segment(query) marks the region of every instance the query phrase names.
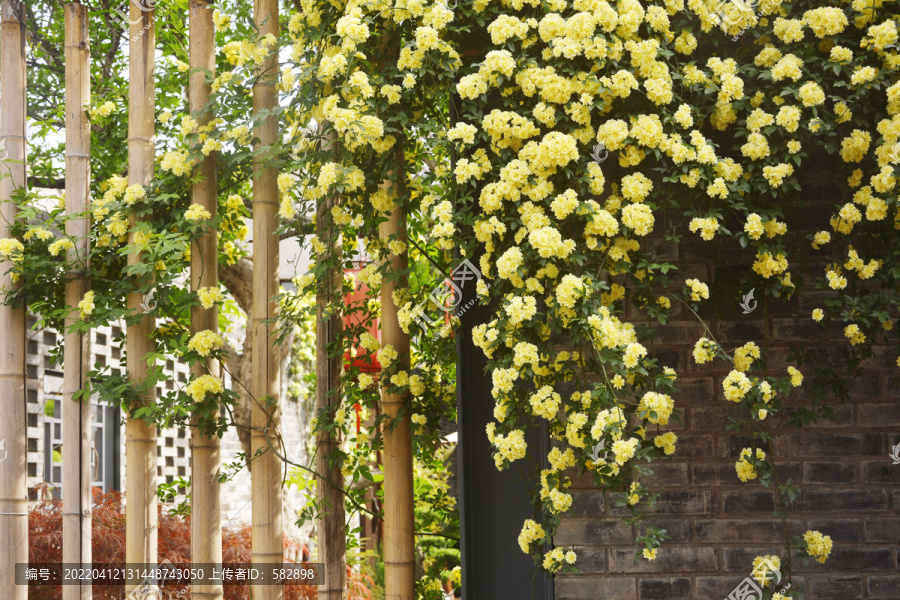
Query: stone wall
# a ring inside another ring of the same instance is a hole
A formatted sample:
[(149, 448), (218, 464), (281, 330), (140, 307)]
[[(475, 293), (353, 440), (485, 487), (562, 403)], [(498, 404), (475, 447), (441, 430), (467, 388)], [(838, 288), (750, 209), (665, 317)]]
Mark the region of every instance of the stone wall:
[[(658, 328), (651, 354), (678, 371), (676, 407), (682, 410), (683, 426), (669, 422), (679, 438), (675, 455), (654, 463), (655, 475), (643, 481), (661, 496), (652, 522), (667, 529), (671, 539), (660, 548), (656, 561), (635, 560), (634, 532), (619, 519), (626, 511), (615, 506), (612, 498), (595, 488), (590, 477), (572, 473), (573, 509), (564, 519), (554, 542), (561, 546), (573, 546), (579, 555), (577, 575), (559, 575), (555, 582), (556, 600), (630, 600), (679, 599), (718, 600), (724, 598), (750, 574), (755, 555), (785, 553), (781, 522), (773, 516), (773, 493), (755, 481), (740, 483), (734, 465), (742, 448), (753, 445), (749, 434), (725, 429), (730, 417), (741, 417), (739, 407), (723, 398), (721, 381), (730, 368), (720, 361), (699, 367), (690, 356), (695, 341), (704, 335), (704, 328), (690, 312), (673, 304), (673, 318), (667, 326)], [(900, 440), (900, 379), (896, 366), (889, 366), (897, 357), (897, 348), (875, 347), (875, 357), (866, 362), (864, 376), (848, 382), (849, 400), (842, 402), (831, 396), (835, 419), (798, 429), (786, 426), (784, 415), (767, 419), (776, 440), (766, 451), (775, 458), (780, 481), (791, 479), (802, 491), (790, 506), (787, 526), (792, 536), (814, 528), (834, 539), (833, 552), (825, 564), (798, 565), (793, 586), (805, 585), (807, 600), (849, 600), (861, 598), (900, 600), (898, 553), (900, 549), (900, 465), (893, 465), (888, 453)], [(763, 347), (768, 336), (769, 373), (784, 375), (790, 346), (813, 348), (841, 375), (848, 353), (841, 327), (816, 324), (810, 317), (812, 309), (821, 306), (825, 293), (806, 286), (789, 301), (763, 303), (760, 292), (758, 309), (745, 316), (738, 306), (740, 295), (728, 300), (720, 315), (707, 306), (700, 314), (711, 323), (712, 333), (729, 353), (750, 340)], [(712, 284), (727, 277), (729, 270), (752, 264), (752, 254), (688, 234), (679, 245), (656, 239), (678, 266), (674, 289), (678, 289), (685, 278), (696, 277)], [(810, 216), (804, 223), (811, 229), (821, 227), (831, 208), (813, 199), (835, 197), (836, 187), (805, 185), (807, 204), (794, 207)], [(808, 404), (812, 371), (804, 365), (805, 384), (794, 391), (788, 404)], [(642, 315), (632, 310), (630, 317), (638, 322)], [(814, 255), (810, 259), (814, 265), (822, 261)]]

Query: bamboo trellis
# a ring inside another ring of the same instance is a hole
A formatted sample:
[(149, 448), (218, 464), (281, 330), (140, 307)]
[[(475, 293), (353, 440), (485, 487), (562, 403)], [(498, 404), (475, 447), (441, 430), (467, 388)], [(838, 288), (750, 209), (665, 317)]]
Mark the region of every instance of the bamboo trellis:
[[(415, 596), (415, 552), (413, 476), (410, 410), (402, 410), (408, 403), (408, 392), (393, 393), (386, 390), (382, 394), (383, 411), (387, 418), (383, 433), (384, 479), (384, 512), (385, 532), (384, 536), (385, 600), (412, 600)], [(410, 337), (400, 326), (397, 307), (393, 300), (393, 292), (405, 286), (406, 276), (398, 278), (383, 278), (381, 290), (381, 319), (382, 345), (392, 345), (397, 352), (403, 370), (409, 371), (410, 349)], [(390, 213), (387, 221), (380, 225), (380, 237), (386, 241), (392, 236), (406, 244), (406, 216), (402, 208), (398, 205)], [(386, 181), (384, 185), (394, 186), (394, 197), (400, 198), (405, 160), (402, 145), (398, 145), (395, 155), (396, 170), (392, 173), (393, 181)], [(408, 256), (405, 250), (398, 254), (390, 254), (387, 259), (393, 273), (405, 272), (408, 264)]]
[[(7, 567), (0, 570), (0, 597), (11, 600), (27, 600), (27, 587), (15, 585), (13, 564), (28, 562), (28, 530), (26, 461), (27, 457), (27, 434), (25, 380), (25, 309), (0, 304), (0, 382), (0, 471), (0, 565)], [(0, 9), (0, 142), (3, 146), (0, 179), (0, 238), (11, 238), (10, 229), (17, 218), (18, 208), (10, 201), (14, 191), (26, 187), (25, 151), (26, 85), (24, 6), (16, 0), (3, 2)], [(12, 289), (16, 284), (7, 273), (11, 266), (11, 261), (0, 261), (0, 289)]]
[[(191, 436), (191, 559), (193, 563), (222, 563), (221, 506), (218, 480), (220, 460), (220, 445), (218, 436), (203, 433), (193, 418)], [(189, 20), (190, 101), (192, 115), (202, 111), (208, 101), (211, 88), (206, 76), (215, 71), (215, 35), (212, 6), (209, 0), (191, 0)], [(191, 252), (191, 289), (196, 290), (202, 287), (218, 288), (217, 232), (212, 229), (193, 242)], [(192, 186), (192, 203), (202, 206), (215, 219), (217, 211), (216, 153), (211, 153), (199, 165), (200, 180)], [(218, 309), (214, 304), (209, 310), (197, 305), (191, 308), (191, 335), (203, 331), (218, 332)], [(223, 591), (221, 583), (194, 581), (192, 588), (192, 598), (199, 600), (222, 600)], [(192, 369), (195, 376), (207, 374), (220, 377), (220, 361), (211, 358), (202, 363), (196, 363)], [(207, 124), (214, 116), (207, 110), (197, 118), (200, 126)]]
[[(89, 248), (89, 220), (86, 213), (90, 197), (90, 145), (91, 137), (90, 124), (82, 106), (90, 102), (90, 56), (87, 6), (75, 3), (65, 5), (66, 135), (65, 184), (66, 188), (66, 234), (74, 246), (68, 250), (69, 263), (74, 268), (66, 274), (65, 299), (69, 311), (65, 319), (64, 348), (64, 373), (62, 406), (63, 474), (62, 498), (63, 524), (62, 563), (85, 565), (91, 563), (91, 433), (91, 402), (89, 396), (78, 397), (78, 393), (85, 389), (90, 353), (90, 336), (69, 329), (80, 319), (77, 307), (89, 287), (84, 274)], [(91, 600), (92, 588), (89, 580), (63, 587), (63, 600)]]
[[(130, 2), (128, 164), (128, 184), (148, 185), (154, 174), (155, 97), (154, 63), (155, 59), (155, 12), (138, 2)], [(149, 564), (157, 561), (158, 524), (157, 507), (157, 433), (155, 425), (129, 417), (126, 422), (126, 494), (126, 563)], [(130, 384), (140, 386), (148, 376), (150, 366), (144, 357), (155, 350), (152, 335), (155, 328), (155, 318), (150, 314), (144, 314), (139, 322), (127, 328), (126, 338), (127, 370)], [(141, 306), (144, 302), (142, 294), (130, 293), (126, 300), (126, 308), (137, 313), (145, 313)], [(142, 395), (140, 405), (149, 405), (155, 401), (156, 387), (149, 387)], [(128, 265), (135, 265), (144, 261), (139, 251), (128, 254)], [(126, 593), (142, 584), (139, 580), (126, 583)], [(130, 230), (138, 222), (132, 215), (130, 219)], [(134, 235), (130, 231), (128, 243), (134, 244)]]
[[(253, 176), (253, 293), (250, 334), (254, 336), (251, 370), (251, 390), (254, 400), (251, 416), (252, 539), (251, 544), (251, 560), (254, 565), (280, 563), (283, 559), (282, 498), (282, 462), (272, 448), (279, 436), (280, 358), (274, 346), (274, 319), (278, 313), (277, 303), (274, 299), (278, 292), (279, 242), (275, 232), (278, 203), (277, 169), (266, 164), (270, 148), (278, 142), (278, 123), (274, 110), (277, 105), (276, 85), (278, 73), (278, 56), (273, 50), (264, 60), (253, 88), (254, 113), (269, 112), (255, 127), (255, 134), (259, 141), (259, 149), (254, 157)], [(277, 38), (279, 30), (278, 0), (254, 0), (254, 18), (261, 41), (269, 34)], [(254, 600), (281, 600), (283, 593), (279, 586), (254, 584), (252, 591)]]
[[(316, 222), (316, 232), (320, 240), (336, 240), (330, 249), (336, 265), (317, 288), (316, 333), (316, 408), (318, 414), (325, 409), (332, 416), (341, 400), (341, 387), (340, 383), (343, 356), (339, 351), (329, 358), (329, 350), (338, 338), (343, 327), (342, 312), (334, 310), (328, 315), (328, 307), (342, 303), (343, 275), (340, 260), (342, 248), (332, 229), (331, 210), (338, 202), (338, 196), (330, 196), (319, 204)], [(324, 514), (319, 518), (317, 525), (317, 542), (319, 549), (319, 560), (325, 564), (325, 575), (324, 586), (318, 592), (320, 600), (342, 600), (346, 582), (345, 552), (346, 546), (344, 495), (341, 486), (343, 479), (340, 465), (330, 462), (334, 459), (328, 455), (340, 448), (339, 432), (336, 428), (333, 434), (323, 430), (317, 439), (316, 470), (320, 476), (317, 480), (317, 499)], [(324, 142), (334, 149), (336, 142), (336, 135), (330, 134)]]
[[(278, 56), (272, 47), (253, 89), (254, 112), (266, 115), (254, 125), (259, 144), (253, 168), (253, 304), (247, 333), (253, 336), (251, 391), (255, 401), (251, 417), (252, 491), (252, 563), (282, 563), (282, 462), (272, 448), (279, 437), (280, 355), (274, 348), (273, 323), (278, 313), (278, 237), (274, 235), (278, 204), (277, 169), (269, 163), (272, 148), (278, 144), (277, 95)], [(69, 254), (79, 264), (66, 277), (67, 326), (78, 318), (77, 305), (89, 288), (83, 269), (89, 251), (90, 125), (82, 107), (90, 102), (88, 10), (78, 2), (65, 5), (66, 113), (66, 234), (75, 243)], [(5, 415), (15, 415), (0, 422), (0, 435), (9, 457), (0, 474), (0, 534), (4, 540), (0, 554), (6, 565), (27, 561), (24, 310), (0, 306), (0, 329), (5, 341), (0, 356), (0, 401)], [(85, 388), (90, 352), (87, 335), (69, 332), (65, 336), (63, 423), (64, 439), (64, 563), (91, 562), (91, 399), (75, 397)], [(384, 431), (386, 589), (389, 600), (412, 600), (414, 592), (413, 478), (409, 414), (402, 411), (409, 394), (383, 393), (383, 412), (398, 424)], [(155, 14), (142, 3), (130, 2), (128, 165), (128, 184), (149, 185), (155, 170)], [(126, 424), (126, 563), (153, 564), (157, 559), (157, 427), (129, 417)], [(11, 177), (0, 180), (0, 200), (8, 200), (15, 189), (25, 187), (25, 39), (21, 2), (9, 0), (2, 3), (0, 80), (3, 87), (0, 134), (5, 150)], [(218, 437), (200, 435), (195, 426), (192, 432), (192, 562), (220, 563), (222, 559)], [(328, 563), (325, 599), (336, 600), (345, 594), (344, 511), (340, 467), (327, 465), (327, 456), (339, 440), (322, 439), (317, 469), (334, 481), (321, 487), (321, 497), (330, 503), (332, 517), (320, 531), (321, 559)], [(211, 89), (205, 75), (215, 70), (215, 36), (210, 0), (190, 0), (190, 95), (192, 112), (202, 111)], [(127, 371), (130, 383), (142, 391), (139, 407), (155, 402), (155, 388), (144, 385), (152, 366), (145, 357), (154, 351), (155, 318), (147, 313), (127, 330)], [(334, 405), (340, 398), (341, 356), (328, 361), (326, 346), (343, 324), (337, 312), (321, 328), (317, 342), (320, 376), (319, 407)], [(218, 287), (215, 230), (193, 242), (191, 268), (191, 288)], [(404, 281), (386, 278), (382, 290), (382, 342), (394, 346), (403, 361), (409, 361), (409, 336), (401, 330), (391, 295)], [(210, 155), (199, 167), (202, 178), (192, 189), (192, 200), (215, 216), (217, 205), (215, 158)], [(279, 33), (278, 0), (254, 0), (254, 14), (260, 40)], [(217, 331), (217, 310), (194, 308), (191, 315), (191, 331)], [(381, 229), (381, 235), (406, 240), (405, 214), (397, 207)], [(25, 600), (28, 588), (14, 585), (10, 569), (0, 579), (2, 598)], [(283, 592), (279, 586), (253, 586), (254, 600), (280, 600)], [(222, 599), (222, 587), (194, 584), (193, 597), (214, 600)], [(64, 600), (89, 599), (90, 584), (63, 586)], [(6, 238), (17, 213), (14, 204), (5, 202), (0, 232)], [(404, 155), (397, 149), (395, 178), (385, 185), (402, 186)], [(144, 314), (142, 294), (128, 294), (127, 309)], [(195, 366), (195, 373), (221, 374), (217, 360)], [(342, 272), (337, 267), (328, 294), (340, 296)], [(407, 268), (406, 252), (389, 258), (395, 271)], [(131, 267), (146, 260), (137, 250), (127, 257)], [(9, 276), (1, 275), (0, 285), (13, 286)], [(126, 594), (143, 582), (128, 581)], [(320, 318), (326, 300), (318, 298)], [(199, 123), (207, 123), (212, 115), (204, 114)]]

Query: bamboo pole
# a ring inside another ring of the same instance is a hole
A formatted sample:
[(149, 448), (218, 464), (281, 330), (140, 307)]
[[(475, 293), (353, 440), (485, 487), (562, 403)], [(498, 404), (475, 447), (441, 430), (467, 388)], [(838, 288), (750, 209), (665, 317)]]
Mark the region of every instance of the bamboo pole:
[[(200, 430), (195, 416), (192, 420), (191, 439), (191, 559), (193, 563), (222, 563), (221, 507), (218, 477), (220, 465), (220, 444), (217, 435), (207, 435)], [(207, 81), (207, 72), (215, 72), (215, 35), (211, 0), (191, 0), (189, 17), (190, 91), (191, 114), (202, 112), (209, 98), (211, 86)], [(217, 232), (212, 229), (193, 242), (191, 253), (191, 288), (195, 290), (202, 287), (218, 288)], [(199, 165), (201, 179), (192, 186), (192, 203), (202, 205), (215, 220), (217, 208), (216, 153), (211, 153)], [(218, 312), (215, 305), (209, 310), (197, 305), (191, 308), (191, 335), (205, 330), (218, 332)], [(197, 600), (221, 600), (223, 596), (222, 583), (192, 581), (192, 599)], [(207, 373), (220, 378), (220, 365), (218, 360), (208, 359), (203, 363), (196, 363), (191, 369), (196, 377)], [(206, 111), (198, 119), (200, 126), (207, 123), (215, 116)]]
[[(343, 478), (340, 464), (330, 464), (329, 455), (339, 449), (341, 443), (339, 429), (332, 435), (325, 431), (319, 433), (317, 443), (316, 470), (322, 477), (317, 480), (317, 498), (324, 513), (318, 521), (317, 529), (318, 561), (325, 564), (324, 586), (317, 591), (319, 600), (342, 600), (346, 583), (346, 538), (344, 497), (342, 489)], [(329, 346), (333, 347), (343, 328), (342, 312), (333, 308), (342, 304), (343, 276), (340, 241), (336, 241), (329, 249), (334, 266), (317, 288), (316, 307), (316, 401), (317, 413), (326, 410), (332, 417), (341, 400), (342, 353), (334, 350), (335, 356), (328, 357)], [(338, 198), (332, 194), (320, 202), (316, 222), (316, 232), (320, 240), (336, 239), (331, 213), (332, 206), (336, 205)], [(327, 142), (334, 147), (336, 137), (331, 134)]]
[[(278, 205), (277, 170), (265, 164), (269, 150), (278, 140), (277, 116), (270, 114), (255, 127), (255, 135), (259, 140), (253, 168), (253, 288), (252, 319), (253, 353), (251, 367), (251, 389), (254, 400), (251, 416), (251, 441), (252, 523), (251, 560), (254, 565), (283, 563), (282, 494), (281, 460), (271, 447), (277, 439), (280, 422), (280, 356), (274, 347), (272, 320), (279, 312), (274, 298), (278, 291), (279, 250), (278, 237), (274, 235)], [(253, 88), (254, 114), (276, 108), (277, 54), (273, 51), (265, 59)], [(254, 16), (260, 39), (269, 34), (277, 38), (279, 28), (277, 0), (254, 0)], [(252, 585), (253, 600), (281, 600), (283, 596), (281, 585)]]
[[(383, 430), (384, 488), (384, 530), (385, 600), (414, 600), (415, 556), (412, 452), (408, 392), (392, 393), (384, 389), (382, 393), (383, 411), (388, 418)], [(394, 290), (406, 287), (406, 275), (395, 279), (386, 277), (382, 280), (381, 295), (381, 317), (382, 345), (392, 345), (397, 352), (401, 370), (409, 371), (410, 344), (409, 335), (401, 329), (392, 295)], [(380, 237), (387, 241), (392, 235), (406, 243), (406, 215), (400, 207), (395, 207), (380, 228)], [(387, 181), (382, 185), (395, 187), (397, 198), (401, 197), (400, 191), (403, 175), (404, 155), (402, 145), (398, 143), (395, 156), (395, 181)], [(390, 254), (386, 259), (393, 273), (403, 273), (409, 264), (406, 250), (398, 255)]]
[[(13, 564), (28, 562), (27, 447), (27, 433), (25, 379), (25, 309), (1, 304), (0, 309), (0, 337), (3, 341), (0, 353), (0, 438), (3, 442), (0, 455), (0, 565), (7, 565), (0, 572), (0, 597), (12, 600), (27, 600), (27, 587), (15, 585)], [(24, 8), (18, 0), (4, 1), (0, 7), (0, 87), (4, 91), (0, 97), (0, 142), (4, 146), (5, 160), (19, 162), (3, 162), (0, 183), (0, 238), (10, 238), (10, 227), (18, 217), (18, 208), (10, 201), (14, 190), (26, 187), (25, 150), (26, 91), (25, 35)], [(11, 290), (17, 285), (6, 272), (12, 267), (11, 261), (0, 261), (0, 290)]]
[[(155, 95), (154, 69), (155, 53), (155, 13), (138, 2), (130, 2), (128, 163), (128, 184), (148, 185), (154, 175)], [(129, 415), (126, 421), (126, 492), (126, 563), (151, 564), (157, 561), (158, 510), (157, 491), (157, 433), (155, 425), (133, 418)], [(126, 344), (128, 381), (131, 386), (140, 386), (147, 378), (150, 366), (144, 356), (156, 350), (151, 335), (155, 328), (155, 317), (145, 313), (139, 322), (127, 328)], [(135, 292), (127, 295), (126, 309), (142, 314), (143, 295)], [(151, 386), (140, 398), (139, 407), (155, 403), (156, 389)], [(141, 253), (133, 252), (127, 256), (128, 266), (144, 262)], [(142, 584), (142, 580), (127, 580), (125, 594)], [(129, 226), (134, 227), (136, 220), (132, 215)], [(129, 243), (133, 243), (133, 234), (129, 232)]]
[[(63, 460), (62, 493), (63, 523), (62, 562), (70, 564), (88, 565), (92, 562), (91, 535), (91, 462), (92, 434), (90, 397), (75, 398), (76, 393), (86, 388), (90, 354), (90, 336), (70, 329), (80, 318), (77, 306), (88, 289), (85, 273), (89, 248), (89, 220), (87, 214), (90, 192), (90, 144), (91, 132), (84, 105), (90, 102), (90, 58), (87, 7), (74, 2), (65, 5), (66, 129), (65, 182), (66, 186), (66, 235), (74, 242), (74, 247), (68, 250), (68, 260), (73, 265), (66, 275), (65, 288), (65, 302), (69, 311), (65, 319), (62, 416)], [(63, 586), (63, 600), (90, 600), (93, 594), (90, 580), (76, 585)]]

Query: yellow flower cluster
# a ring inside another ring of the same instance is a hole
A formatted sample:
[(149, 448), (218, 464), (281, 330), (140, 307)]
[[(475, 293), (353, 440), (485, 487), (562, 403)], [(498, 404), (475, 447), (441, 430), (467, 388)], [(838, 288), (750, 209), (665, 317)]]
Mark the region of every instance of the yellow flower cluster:
[(691, 300), (695, 302), (709, 298), (709, 290), (706, 284), (696, 279), (686, 279), (685, 284), (690, 290)]
[(780, 558), (774, 555), (762, 555), (754, 558), (752, 569), (752, 576), (763, 587), (767, 585), (773, 578), (770, 574), (773, 569), (780, 574), (781, 564)]
[(595, 441), (600, 440), (602, 436), (607, 435), (614, 441), (622, 439), (627, 420), (625, 414), (621, 407), (617, 406), (610, 409), (605, 409), (599, 412), (590, 431), (591, 436)]
[(754, 342), (750, 341), (735, 350), (734, 358), (735, 368), (739, 371), (745, 373), (747, 372), (755, 359), (759, 359), (761, 355), (760, 349)]
[(554, 489), (548, 493), (550, 504), (550, 512), (558, 514), (566, 511), (571, 507), (573, 500), (572, 496), (570, 494)]
[(783, 163), (773, 166), (767, 166), (763, 167), (763, 175), (772, 188), (777, 188), (781, 186), (785, 177), (792, 175), (794, 171), (793, 166), (785, 163)]
[(492, 442), (498, 451), (495, 455), (495, 463), (498, 469), (501, 469), (504, 461), (512, 462), (525, 457), (527, 450), (527, 445), (524, 438), (524, 432), (521, 430), (514, 430), (505, 435), (500, 434), (494, 435)]
[(562, 306), (569, 309), (574, 308), (576, 302), (583, 294), (584, 282), (582, 278), (571, 274), (567, 274), (562, 279), (556, 290), (556, 298), (558, 303)]
[(214, 305), (223, 301), (224, 300), (224, 296), (218, 287), (202, 287), (197, 289), (197, 294), (201, 304), (204, 309), (211, 309)]
[(77, 307), (80, 311), (80, 318), (83, 319), (92, 314), (94, 307), (94, 291), (91, 290), (85, 293), (82, 299), (78, 302)]
[(20, 241), (13, 238), (0, 238), (0, 258), (5, 260), (20, 261), (23, 259), (24, 246)]
[(524, 554), (529, 554), (531, 545), (535, 542), (543, 540), (546, 534), (542, 526), (531, 519), (527, 519), (524, 523), (521, 531), (518, 537), (518, 543)]
[(703, 364), (712, 361), (715, 357), (715, 343), (705, 337), (702, 337), (696, 342), (692, 353), (694, 360), (697, 364)]
[[(748, 461), (753, 455), (753, 449), (749, 448), (743, 448), (740, 454), (740, 457), (736, 464), (737, 475), (742, 482), (746, 482), (757, 478), (758, 474), (754, 466)], [(755, 456), (757, 460), (765, 460), (767, 454), (761, 449), (757, 448), (755, 451)]]
[(170, 172), (177, 176), (189, 175), (193, 166), (193, 162), (189, 161), (186, 153), (178, 151), (168, 151), (163, 157), (160, 163), (160, 169)]
[(97, 117), (103, 118), (107, 117), (112, 114), (116, 107), (114, 103), (110, 101), (107, 101), (98, 107), (92, 107), (89, 112), (92, 119)]
[(752, 267), (753, 271), (767, 279), (785, 272), (788, 267), (788, 262), (786, 257), (783, 253), (774, 256), (769, 252), (760, 252), (756, 254), (756, 259)]
[(185, 213), (184, 216), (187, 220), (194, 222), (205, 220), (211, 218), (211, 213), (199, 204), (192, 204)]
[(803, 376), (801, 372), (793, 366), (789, 366), (787, 369), (793, 387), (798, 387), (802, 384), (803, 380)]
[(627, 368), (631, 369), (637, 367), (641, 358), (645, 357), (647, 354), (646, 348), (642, 345), (636, 342), (627, 344), (623, 357), (623, 365)]
[(732, 370), (723, 381), (723, 387), (725, 398), (730, 401), (735, 402), (740, 402), (744, 397), (753, 387), (751, 380), (743, 373), (737, 370)]
[(397, 351), (391, 344), (386, 344), (380, 348), (377, 354), (378, 361), (384, 368), (388, 368), (399, 356)]
[(675, 450), (675, 444), (677, 440), (677, 435), (673, 432), (667, 432), (654, 437), (654, 444), (655, 446), (663, 449), (665, 455), (672, 455)]
[(554, 548), (545, 554), (542, 564), (543, 568), (549, 572), (554, 573), (560, 570), (566, 564), (574, 564), (577, 560), (577, 554), (573, 551), (565, 551), (560, 548)]
[(844, 329), (844, 336), (847, 337), (852, 345), (858, 345), (864, 343), (867, 337), (860, 331), (859, 325), (855, 324), (848, 324)]
[(718, 231), (719, 225), (718, 219), (714, 217), (706, 218), (698, 218), (694, 217), (689, 224), (689, 230), (693, 232), (700, 231), (701, 238), (707, 241), (712, 240)]
[(61, 238), (49, 244), (48, 250), (52, 257), (58, 256), (61, 252), (65, 252), (75, 247), (73, 241), (67, 238)]
[(638, 236), (644, 236), (648, 234), (652, 231), (655, 220), (651, 209), (646, 204), (630, 204), (622, 209), (622, 224), (629, 228)]
[(639, 443), (638, 438), (630, 438), (627, 440), (619, 440), (613, 442), (612, 448), (615, 458), (616, 465), (622, 466), (634, 457), (636, 449)]
[(221, 349), (224, 344), (224, 339), (218, 334), (209, 330), (204, 330), (195, 334), (188, 343), (188, 349), (204, 357), (208, 356), (212, 352)]
[[(516, 417), (530, 413), (549, 420), (553, 438), (572, 447), (551, 457), (554, 470), (588, 464), (601, 479), (647, 451), (673, 453), (676, 436), (670, 432), (648, 439), (627, 429), (629, 417), (666, 424), (674, 404), (665, 389), (645, 388), (643, 369), (657, 370), (632, 326), (623, 322), (621, 299), (630, 298), (636, 281), (651, 290), (659, 276), (647, 267), (643, 237), (652, 234), (663, 205), (692, 211), (688, 229), (706, 240), (728, 235), (753, 248), (755, 277), (766, 280), (768, 293), (791, 288), (791, 240), (768, 241), (788, 233), (784, 219), (787, 189), (805, 177), (814, 134), (837, 135), (844, 168), (857, 169), (847, 182), (854, 197), (832, 215), (830, 231), (811, 236), (815, 248), (823, 248), (834, 235), (863, 234), (900, 225), (893, 199), (897, 188), (893, 147), (900, 142), (900, 85), (894, 82), (900, 59), (888, 50), (897, 40), (896, 20), (863, 0), (803, 11), (776, 0), (762, 2), (752, 11), (719, 10), (700, 0), (667, 0), (655, 7), (635, 0), (597, 1), (476, 0), (472, 7), (494, 46), (464, 65), (451, 45), (460, 16), (442, 4), (407, 2), (388, 12), (382, 6), (301, 0), (304, 10), (290, 19), (295, 64), (310, 63), (291, 80), (319, 91), (296, 122), (329, 123), (342, 147), (332, 166), (304, 174), (302, 199), (316, 201), (340, 182), (350, 166), (361, 168), (356, 194), (345, 193), (347, 207), (364, 206), (366, 222), (401, 205), (421, 214), (438, 249), (455, 248), (460, 227), (472, 227), (481, 252), (480, 270), (493, 284), (478, 283), (478, 295), (495, 296), (497, 309), (489, 321), (472, 329), (473, 340), (491, 361), (496, 421), (488, 430), (498, 467), (525, 454), (520, 430), (506, 433)], [(409, 122), (422, 123), (423, 154), (435, 140), (460, 154), (451, 173), (442, 149), (400, 195), (380, 186), (379, 155), (402, 143), (410, 161), (419, 161), (419, 147), (390, 134)], [(747, 376), (761, 350), (752, 342), (734, 351), (735, 368), (723, 381), (725, 399), (760, 398), (767, 404), (774, 398), (773, 384)], [(845, 289), (849, 272), (869, 280), (887, 272), (886, 257), (860, 255), (851, 249), (846, 257), (829, 257), (826, 278), (831, 289)], [(451, 73), (462, 102), (454, 128), (430, 122), (428, 104), (437, 92), (426, 72)], [(696, 29), (708, 34), (720, 25), (732, 35), (753, 27), (758, 49), (750, 55), (718, 56), (713, 43), (700, 52)], [(593, 391), (559, 397), (560, 384), (578, 378), (599, 353), (614, 360), (613, 369)], [(591, 338), (584, 358), (555, 358), (548, 345), (556, 334)], [(443, 199), (429, 181), (446, 177), (472, 199), (475, 216)], [(401, 28), (399, 56), (384, 56), (376, 42), (383, 28)], [(541, 491), (549, 511), (564, 510), (567, 496), (561, 480)], [(693, 348), (697, 364), (711, 362), (720, 348), (705, 337)], [(689, 278), (684, 291), (693, 303), (710, 297), (708, 285)], [(251, 61), (261, 46), (228, 46), (228, 60)], [(640, 404), (617, 405), (606, 400), (615, 389), (631, 396), (639, 388)], [(862, 111), (845, 93), (847, 89), (881, 98)], [(735, 232), (721, 223), (736, 210), (747, 219)], [(344, 208), (333, 217), (357, 227), (352, 209)], [(592, 458), (593, 444), (603, 441), (610, 460)], [(608, 185), (601, 164), (609, 154), (615, 175)], [(887, 116), (876, 127), (869, 116), (886, 103)], [(403, 251), (383, 239), (374, 249), (379, 253)], [(556, 570), (566, 557), (556, 552), (544, 566)], [(659, 178), (660, 157), (677, 166)], [(382, 274), (369, 271), (362, 277), (376, 288)], [(792, 386), (802, 384), (802, 373), (788, 369)], [(836, 240), (827, 250), (849, 248), (851, 240)], [(649, 560), (657, 555), (652, 542), (644, 553)], [(661, 295), (655, 305), (668, 309), (668, 299)], [(329, 241), (314, 239), (317, 253)], [(397, 359), (387, 351), (383, 366)], [(864, 332), (850, 329), (851, 341)], [(755, 412), (763, 420), (769, 406)]]
[(669, 395), (651, 391), (644, 394), (638, 406), (638, 413), (642, 418), (646, 418), (650, 423), (662, 425), (667, 425), (670, 417), (674, 408), (674, 401)]
[(830, 536), (824, 535), (817, 531), (813, 530), (809, 530), (803, 534), (803, 538), (807, 546), (807, 552), (820, 563), (824, 563), (830, 554), (832, 549), (832, 541)]
[(193, 399), (197, 403), (203, 402), (208, 394), (218, 394), (224, 391), (224, 387), (220, 379), (211, 375), (202, 375), (192, 380), (186, 387), (186, 391)]

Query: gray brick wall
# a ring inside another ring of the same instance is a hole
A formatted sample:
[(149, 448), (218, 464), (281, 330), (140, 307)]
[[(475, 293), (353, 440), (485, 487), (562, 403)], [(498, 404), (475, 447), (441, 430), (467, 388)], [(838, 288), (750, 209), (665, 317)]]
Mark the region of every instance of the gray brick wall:
[[(691, 313), (673, 304), (672, 323), (660, 329), (650, 352), (679, 373), (676, 406), (683, 411), (684, 425), (670, 424), (679, 436), (675, 455), (654, 463), (656, 474), (644, 481), (661, 494), (657, 512), (650, 521), (667, 529), (672, 539), (660, 548), (657, 560), (633, 562), (635, 533), (618, 519), (625, 511), (614, 506), (613, 498), (594, 488), (590, 476), (572, 472), (574, 502), (555, 538), (556, 545), (573, 547), (578, 553), (578, 573), (556, 577), (556, 600), (634, 600), (677, 599), (720, 600), (728, 595), (751, 572), (753, 557), (762, 554), (783, 554), (782, 522), (773, 516), (773, 493), (756, 482), (741, 483), (733, 467), (741, 448), (752, 445), (748, 434), (725, 430), (729, 417), (739, 417), (740, 407), (724, 399), (720, 382), (729, 369), (721, 362), (699, 366), (691, 358), (692, 345), (704, 332)], [(875, 359), (867, 360), (864, 376), (848, 382), (849, 402), (830, 401), (837, 419), (798, 429), (786, 426), (783, 416), (769, 418), (776, 440), (767, 452), (775, 457), (781, 482), (791, 478), (802, 491), (789, 510), (788, 528), (793, 535), (815, 528), (833, 538), (833, 553), (825, 564), (798, 565), (794, 585), (805, 584), (807, 600), (900, 599), (900, 465), (892, 465), (888, 450), (900, 441), (900, 380), (896, 369), (884, 365), (898, 350), (877, 347)], [(764, 321), (762, 300), (755, 312), (744, 316), (736, 305), (716, 317), (708, 306), (700, 314), (710, 321), (712, 332), (729, 352), (750, 340), (762, 347), (765, 332), (769, 335), (770, 373), (785, 373), (789, 345), (817, 346), (841, 373), (846, 355), (846, 342), (838, 326), (822, 327), (809, 318), (813, 308), (822, 306), (823, 292), (806, 289), (791, 300), (769, 307), (769, 322)], [(711, 282), (716, 272), (711, 256), (738, 264), (751, 264), (752, 256), (687, 236), (681, 246), (666, 245), (670, 258), (677, 262), (676, 289), (687, 276)], [(788, 404), (808, 404), (809, 369), (803, 368), (805, 384), (794, 391)], [(639, 311), (630, 312), (631, 319), (641, 320)]]

